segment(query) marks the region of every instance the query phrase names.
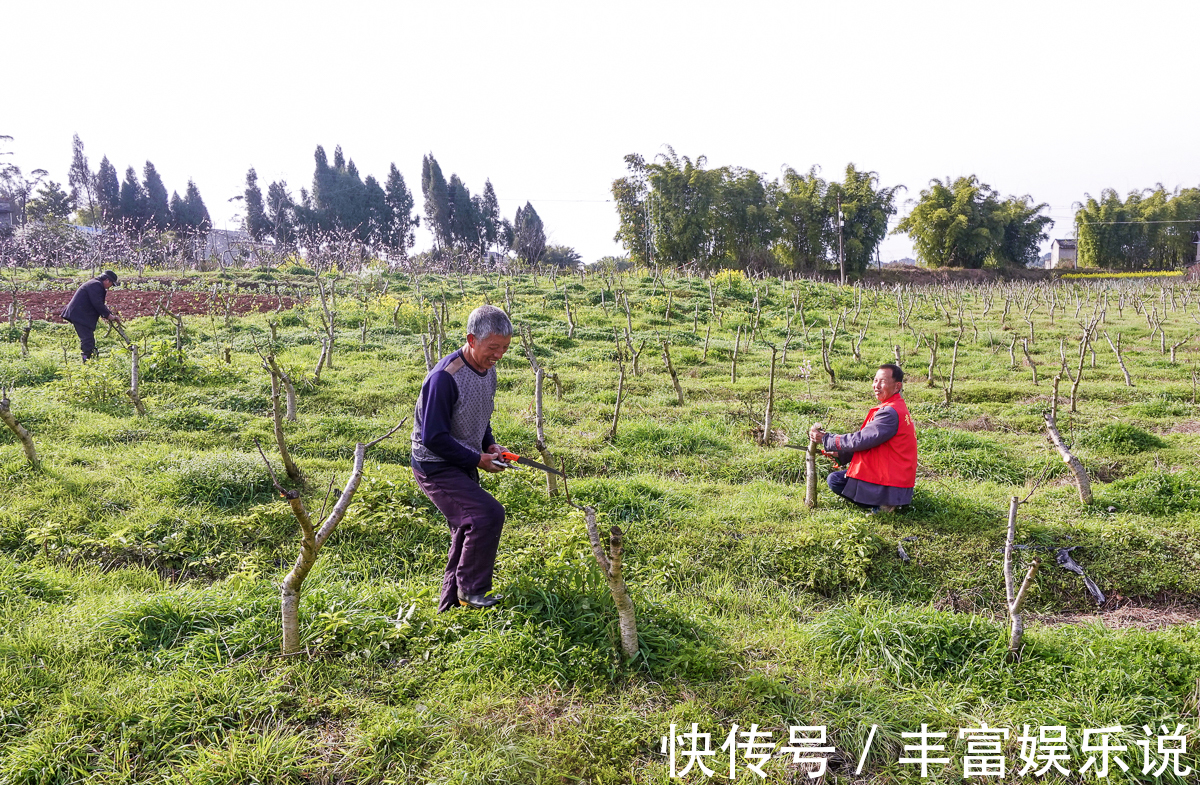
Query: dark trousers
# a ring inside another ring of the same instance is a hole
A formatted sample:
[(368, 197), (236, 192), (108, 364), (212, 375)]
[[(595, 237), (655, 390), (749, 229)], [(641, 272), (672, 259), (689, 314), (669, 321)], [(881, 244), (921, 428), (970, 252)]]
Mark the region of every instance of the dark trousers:
[[(827, 477), (827, 483), (832, 492), (839, 496), (843, 496), (843, 492), (848, 482), (846, 470), (831, 472)], [(868, 508), (870, 506), (856, 502), (851, 499), (846, 499), (859, 507)]]
[(505, 518), (505, 508), (480, 486), (477, 469), (469, 471), (448, 465), (426, 475), (414, 468), (414, 476), (420, 488), (447, 519), (451, 535), (451, 540), (439, 606), (439, 613), (459, 606), (458, 594), (477, 595), (491, 591), (496, 554)]
[(75, 323), (72, 323), (79, 338), (82, 357), (84, 362), (92, 358), (95, 354), (96, 347), (94, 335), (95, 327), (89, 327)]

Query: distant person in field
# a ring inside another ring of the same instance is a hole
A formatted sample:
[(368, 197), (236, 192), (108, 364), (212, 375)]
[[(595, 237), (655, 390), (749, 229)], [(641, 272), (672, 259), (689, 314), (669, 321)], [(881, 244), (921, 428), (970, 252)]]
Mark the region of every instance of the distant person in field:
[(452, 535), (439, 606), (439, 613), (460, 606), (472, 608), (493, 607), (501, 598), (490, 595), (499, 540), (505, 519), (505, 508), (480, 486), (479, 469), (496, 474), (505, 467), (496, 463), (506, 448), (495, 443), (490, 424), (497, 382), (495, 364), (503, 357), (512, 340), (512, 325), (504, 310), (484, 304), (468, 316), (466, 345), (439, 361), (424, 379), (417, 402), (411, 439), (413, 473), (420, 488), (446, 517)]
[(108, 289), (118, 284), (118, 278), (115, 272), (108, 270), (79, 287), (60, 316), (74, 326), (80, 341), (82, 358), (85, 363), (94, 356), (96, 348), (94, 333), (100, 318), (121, 323), (116, 314), (107, 307), (105, 302)]
[(809, 432), (810, 439), (821, 444), (824, 450), (838, 455), (839, 464), (850, 466), (847, 470), (833, 472), (826, 478), (832, 492), (875, 512), (893, 512), (896, 508), (912, 503), (918, 456), (914, 425), (902, 394), (904, 373), (899, 366), (889, 363), (880, 365), (871, 386), (879, 405), (869, 410), (860, 430), (854, 433), (836, 435), (826, 433), (816, 424)]

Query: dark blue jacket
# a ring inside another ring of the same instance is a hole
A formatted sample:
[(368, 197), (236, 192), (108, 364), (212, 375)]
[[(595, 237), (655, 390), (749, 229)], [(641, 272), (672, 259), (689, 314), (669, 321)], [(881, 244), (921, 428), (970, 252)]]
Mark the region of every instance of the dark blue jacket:
[(107, 291), (102, 280), (97, 278), (84, 283), (75, 293), (69, 303), (61, 314), (61, 318), (76, 325), (94, 330), (100, 317), (111, 318), (112, 314), (105, 304), (106, 295)]

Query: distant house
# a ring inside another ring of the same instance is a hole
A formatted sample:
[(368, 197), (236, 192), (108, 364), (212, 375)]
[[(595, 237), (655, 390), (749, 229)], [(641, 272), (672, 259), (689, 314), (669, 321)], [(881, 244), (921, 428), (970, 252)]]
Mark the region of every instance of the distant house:
[(87, 226), (76, 224), (67, 224), (67, 226), (77, 233), (89, 238), (94, 238), (104, 234), (105, 232), (102, 228), (91, 226)]
[(270, 243), (255, 242), (250, 234), (240, 231), (213, 229), (206, 235), (205, 245), (202, 251), (202, 257), (206, 259), (217, 259), (222, 266), (246, 262), (256, 262), (260, 253), (273, 247)]
[(1047, 264), (1048, 269), (1077, 268), (1077, 245), (1075, 239), (1056, 239), (1052, 242), (1050, 258)]
[(14, 226), (13, 205), (9, 202), (0, 200), (0, 227), (8, 227), (10, 228)]

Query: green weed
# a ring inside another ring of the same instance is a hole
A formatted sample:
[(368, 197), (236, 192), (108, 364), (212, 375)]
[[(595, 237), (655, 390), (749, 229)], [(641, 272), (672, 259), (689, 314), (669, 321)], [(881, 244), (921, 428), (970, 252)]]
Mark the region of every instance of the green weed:
[(1124, 422), (1112, 422), (1083, 433), (1079, 440), (1080, 445), (1115, 455), (1137, 453), (1165, 447), (1166, 443), (1160, 438), (1130, 423)]
[(167, 469), (166, 489), (176, 500), (186, 503), (205, 503), (225, 507), (239, 506), (272, 493), (271, 480), (259, 456), (225, 450), (211, 453), (205, 453), (183, 460)]

